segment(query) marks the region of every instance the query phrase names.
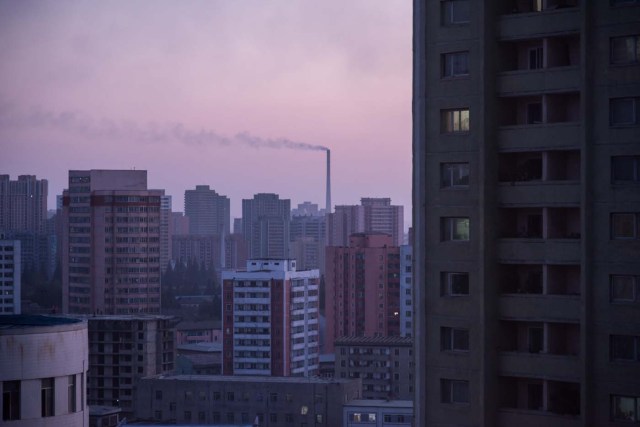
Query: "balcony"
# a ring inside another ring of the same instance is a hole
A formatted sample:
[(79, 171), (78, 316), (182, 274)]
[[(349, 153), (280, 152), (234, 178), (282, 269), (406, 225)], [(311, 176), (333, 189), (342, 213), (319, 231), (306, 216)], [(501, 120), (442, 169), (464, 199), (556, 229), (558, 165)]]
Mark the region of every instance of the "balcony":
[[(578, 421), (580, 413), (580, 382), (543, 380), (521, 376), (502, 376), (499, 380), (499, 402), (500, 408), (514, 413), (519, 412), (525, 415), (524, 410), (532, 415), (547, 415), (547, 417), (539, 417), (539, 423), (530, 425), (542, 425), (546, 426), (553, 425), (563, 426), (570, 425), (572, 420)], [(553, 423), (553, 416), (559, 416), (559, 423)], [(515, 421), (512, 425), (523, 425), (519, 422)]]
[(576, 32), (581, 29), (581, 16), (577, 0), (513, 0), (508, 2), (504, 11), (506, 13), (500, 17), (498, 33), (501, 40), (529, 38), (534, 35), (543, 36)]
[(498, 93), (502, 96), (509, 96), (517, 94), (536, 93), (542, 93), (578, 91), (580, 83), (580, 70), (576, 67), (564, 67), (547, 70), (533, 70), (504, 72), (499, 74), (498, 81)]
[(581, 124), (576, 122), (568, 122), (564, 123), (542, 124), (520, 124), (504, 125), (498, 128), (498, 146), (501, 151), (529, 149), (527, 150), (535, 150), (562, 149), (580, 147), (581, 143)]
[(555, 296), (526, 294), (528, 295), (504, 295), (499, 298), (499, 312), (501, 317), (512, 319), (551, 319), (559, 321), (578, 321), (580, 318), (580, 308), (581, 304), (580, 299), (576, 296)]
[(576, 207), (532, 207), (528, 208), (504, 208), (500, 209), (499, 219), (500, 227), (499, 232), (501, 238), (535, 239), (569, 239), (571, 240), (580, 239), (581, 226), (580, 209)]
[(563, 239), (563, 240), (515, 238), (509, 239), (501, 239), (498, 244), (498, 257), (500, 261), (507, 262), (526, 262), (539, 261), (537, 262), (552, 261), (558, 263), (575, 264), (579, 263), (581, 258), (580, 251), (580, 240), (575, 240)]
[(578, 357), (572, 356), (553, 355), (540, 353), (501, 352), (499, 356), (500, 375), (511, 376), (524, 376), (531, 375), (549, 377), (558, 379), (573, 380), (580, 378), (581, 370), (581, 366)]

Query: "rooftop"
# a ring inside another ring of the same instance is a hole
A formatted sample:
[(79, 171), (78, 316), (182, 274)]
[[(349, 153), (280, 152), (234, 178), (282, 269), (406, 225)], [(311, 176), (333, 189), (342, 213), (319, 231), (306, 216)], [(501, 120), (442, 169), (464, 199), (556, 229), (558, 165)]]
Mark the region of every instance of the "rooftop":
[(325, 384), (345, 384), (354, 381), (353, 379), (341, 379), (314, 377), (278, 377), (239, 375), (235, 376), (219, 375), (157, 375), (144, 378), (147, 379), (156, 379), (180, 381), (191, 381), (220, 382), (224, 383), (235, 382), (272, 383), (302, 383)]
[(382, 346), (410, 346), (414, 343), (412, 337), (390, 336), (380, 336), (376, 337), (358, 336), (350, 336), (346, 337), (340, 337), (335, 340), (335, 346), (344, 345), (359, 345)]
[(385, 400), (363, 399), (353, 400), (345, 404), (345, 407), (381, 407), (398, 408), (402, 408), (413, 409), (413, 401), (409, 400)]
[(64, 325), (82, 322), (82, 320), (73, 318), (38, 315), (2, 315), (0, 318), (0, 328), (27, 327), (33, 326), (35, 327)]

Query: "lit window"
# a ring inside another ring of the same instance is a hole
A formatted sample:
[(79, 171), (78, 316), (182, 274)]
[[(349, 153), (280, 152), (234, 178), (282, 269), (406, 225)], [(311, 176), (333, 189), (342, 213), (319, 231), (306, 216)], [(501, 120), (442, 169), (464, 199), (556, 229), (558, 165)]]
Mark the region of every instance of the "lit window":
[(442, 241), (469, 241), (469, 218), (446, 217), (441, 219), (441, 227), (442, 235), (441, 237)]
[(634, 396), (629, 396), (611, 395), (611, 415), (614, 420), (635, 421), (640, 421), (640, 397)]
[(448, 272), (443, 272), (441, 275), (441, 296), (465, 296), (469, 295), (469, 277), (468, 273)]
[(611, 302), (632, 302), (636, 301), (638, 293), (637, 292), (638, 277), (630, 275), (611, 275)]
[(447, 327), (441, 327), (441, 351), (469, 351), (469, 333), (468, 329), (464, 329)]
[(637, 213), (611, 213), (611, 231), (612, 239), (637, 239)]
[(441, 402), (445, 403), (464, 404), (469, 403), (469, 382), (462, 380), (441, 379)]
[(630, 35), (632, 36), (615, 37), (610, 39), (610, 51), (611, 53), (610, 58), (611, 64), (635, 64), (639, 62), (640, 58), (640, 35)]
[(452, 77), (465, 76), (469, 75), (469, 52), (465, 51), (464, 52), (446, 53), (442, 55), (442, 77)]
[(624, 335), (611, 335), (610, 344), (610, 356), (611, 360), (626, 361), (640, 361), (640, 336)]
[(469, 132), (469, 109), (452, 109), (450, 110), (445, 110), (441, 111), (441, 131), (444, 133)]
[(441, 166), (441, 188), (468, 187), (469, 183), (469, 163), (443, 163)]
[(637, 112), (637, 102), (638, 98), (628, 97), (626, 98), (614, 98), (610, 99), (610, 124), (613, 126), (617, 126), (634, 125), (638, 123)]
[(466, 24), (470, 21), (469, 0), (445, 0), (441, 2), (441, 14), (442, 24), (445, 25)]
[(640, 182), (640, 156), (613, 156), (611, 160), (612, 182), (617, 183), (627, 183), (634, 182), (636, 183)]

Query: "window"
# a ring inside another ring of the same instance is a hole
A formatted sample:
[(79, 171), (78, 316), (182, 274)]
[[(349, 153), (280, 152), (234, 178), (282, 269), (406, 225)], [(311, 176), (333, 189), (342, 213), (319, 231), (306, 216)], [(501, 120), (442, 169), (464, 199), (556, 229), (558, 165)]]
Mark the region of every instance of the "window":
[(441, 241), (469, 241), (469, 218), (453, 217), (441, 218)]
[(467, 108), (465, 109), (461, 109), (441, 110), (441, 131), (444, 133), (469, 132), (469, 109)]
[(441, 2), (441, 21), (443, 25), (448, 25), (465, 24), (470, 21), (469, 0), (446, 0)]
[(41, 380), (41, 416), (45, 417), (54, 416), (54, 378), (46, 378)]
[(4, 421), (19, 420), (21, 415), (20, 410), (21, 385), (20, 381), (3, 381), (3, 407), (2, 411)]
[(462, 380), (441, 379), (441, 402), (443, 403), (464, 404), (469, 403), (469, 382)]
[(191, 421), (191, 411), (184, 411), (184, 420), (188, 422), (189, 421)]
[(638, 123), (637, 114), (637, 102), (638, 98), (629, 97), (627, 98), (614, 98), (610, 99), (610, 124), (613, 126), (619, 126), (634, 125)]
[(527, 383), (527, 409), (536, 411), (543, 410), (543, 383)]
[(464, 52), (444, 53), (441, 58), (442, 66), (442, 77), (452, 77), (465, 76), (469, 75), (469, 51), (462, 51)]
[(624, 335), (611, 335), (610, 342), (610, 356), (611, 360), (624, 361), (640, 361), (640, 336)]
[(227, 401), (234, 401), (234, 392), (228, 392), (227, 395)]
[(270, 422), (276, 423), (278, 420), (277, 413), (271, 413), (269, 414)]
[(543, 122), (542, 117), (542, 103), (528, 103), (527, 106), (527, 124), (539, 124)]
[(441, 173), (441, 188), (469, 187), (469, 163), (444, 163), (440, 165)]
[(469, 351), (469, 333), (468, 329), (464, 329), (447, 327), (440, 327), (441, 335), (441, 351)]
[(611, 302), (635, 302), (638, 298), (638, 290), (637, 285), (639, 282), (637, 276), (627, 275), (611, 275)]
[(631, 36), (615, 37), (610, 39), (610, 60), (611, 64), (637, 64), (640, 59), (640, 35), (629, 35)]
[(615, 156), (611, 158), (611, 163), (612, 183), (640, 183), (640, 156)]
[(454, 272), (441, 272), (441, 296), (465, 296), (469, 295), (469, 277), (468, 273)]
[(611, 407), (612, 417), (614, 420), (635, 421), (640, 421), (640, 397), (636, 396), (629, 396), (611, 395)]
[(234, 412), (228, 412), (226, 415), (226, 422), (232, 424), (235, 422)]
[(529, 353), (539, 353), (543, 351), (544, 347), (544, 328), (541, 326), (532, 326), (528, 328), (528, 349)]
[(76, 376), (71, 374), (68, 378), (68, 413), (72, 413), (76, 412), (77, 408), (76, 397)]
[(529, 49), (529, 69), (533, 70), (536, 69), (541, 69), (544, 67), (543, 62), (543, 47), (537, 47)]
[(637, 213), (611, 213), (611, 231), (612, 239), (637, 239)]

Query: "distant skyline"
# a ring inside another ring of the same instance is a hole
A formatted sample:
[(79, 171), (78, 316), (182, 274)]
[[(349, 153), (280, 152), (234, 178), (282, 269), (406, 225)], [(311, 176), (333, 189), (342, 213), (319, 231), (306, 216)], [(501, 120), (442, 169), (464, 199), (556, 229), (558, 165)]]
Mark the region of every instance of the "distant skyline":
[(311, 2), (307, 1), (140, 1), (136, 2), (0, 1), (0, 173), (12, 175), (31, 174), (49, 180), (49, 208), (55, 208), (55, 196), (65, 188), (69, 169), (147, 169), (149, 188), (162, 188), (173, 198), (173, 211), (183, 211), (184, 191), (202, 183), (231, 199), (231, 216), (241, 216), (241, 201), (261, 192), (272, 192), (291, 200), (292, 207), (307, 200), (324, 207), (325, 155), (315, 146), (325, 146), (332, 150), (332, 204), (358, 204), (361, 197), (391, 197), (394, 204), (405, 206), (405, 226), (411, 223), (411, 2), (367, 0)]

